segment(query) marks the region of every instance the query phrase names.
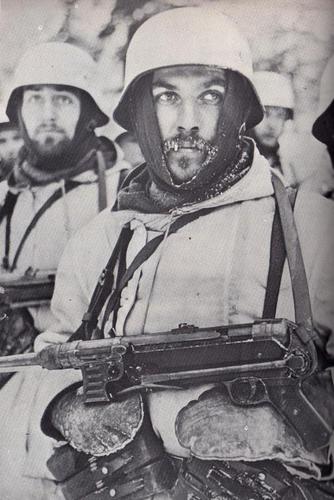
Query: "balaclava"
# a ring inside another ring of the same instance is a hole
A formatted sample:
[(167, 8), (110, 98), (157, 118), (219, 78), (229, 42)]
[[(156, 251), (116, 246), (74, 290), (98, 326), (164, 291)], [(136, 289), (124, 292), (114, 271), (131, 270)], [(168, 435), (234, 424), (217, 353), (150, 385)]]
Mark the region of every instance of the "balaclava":
[(91, 162), (84, 161), (91, 151), (95, 151), (99, 143), (94, 131), (96, 124), (93, 118), (94, 114), (94, 104), (85, 93), (83, 93), (76, 89), (70, 88), (68, 89), (80, 98), (81, 105), (81, 109), (74, 136), (65, 148), (60, 154), (40, 155), (34, 142), (29, 136), (22, 118), (21, 108), (22, 106), (22, 96), (18, 109), (18, 121), (20, 131), (24, 140), (24, 145), (20, 152), (18, 162), (14, 169), (14, 178), (9, 179), (11, 184), (45, 185), (51, 182), (69, 178), (91, 168)]
[[(134, 85), (130, 99), (131, 113), (133, 120), (133, 128), (139, 144), (147, 163), (149, 178), (159, 192), (164, 194), (169, 200), (167, 209), (186, 203), (191, 203), (215, 196), (229, 187), (240, 179), (249, 168), (251, 163), (251, 145), (243, 137), (245, 126), (249, 111), (249, 85), (238, 73), (227, 71), (227, 86), (218, 122), (216, 138), (210, 149), (212, 158), (207, 157), (204, 167), (191, 180), (179, 185), (174, 183), (168, 169), (163, 143), (160, 133), (152, 95), (152, 73), (145, 75)], [(122, 203), (122, 192), (120, 198), (120, 208), (126, 208)]]

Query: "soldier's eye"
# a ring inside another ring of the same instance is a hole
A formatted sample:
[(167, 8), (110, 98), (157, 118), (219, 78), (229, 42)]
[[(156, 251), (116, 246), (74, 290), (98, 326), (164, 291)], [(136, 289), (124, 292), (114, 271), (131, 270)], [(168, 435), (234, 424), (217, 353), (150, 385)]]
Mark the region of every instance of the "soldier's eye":
[(42, 96), (38, 94), (30, 94), (28, 98), (28, 102), (33, 103), (38, 103), (42, 101)]
[(179, 97), (178, 96), (175, 92), (171, 91), (166, 91), (164, 92), (159, 94), (155, 96), (154, 101), (155, 99), (155, 103), (157, 103), (165, 105), (171, 105), (175, 104), (179, 101)]
[(66, 105), (70, 105), (74, 102), (73, 101), (70, 96), (64, 95), (59, 95), (56, 98), (56, 102), (59, 104)]
[(200, 99), (203, 103), (208, 104), (217, 105), (215, 104), (220, 104), (223, 100), (223, 93), (219, 91), (215, 90), (209, 90), (201, 94)]

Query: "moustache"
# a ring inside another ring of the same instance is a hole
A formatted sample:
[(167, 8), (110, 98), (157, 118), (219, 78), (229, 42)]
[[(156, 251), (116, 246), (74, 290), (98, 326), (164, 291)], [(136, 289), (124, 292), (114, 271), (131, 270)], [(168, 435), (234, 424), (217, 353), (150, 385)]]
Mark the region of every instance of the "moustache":
[(218, 150), (213, 144), (199, 136), (195, 136), (191, 135), (187, 136), (181, 135), (177, 135), (164, 141), (163, 142), (163, 151), (165, 155), (171, 151), (177, 152), (180, 149), (185, 149), (196, 150), (200, 152), (205, 154), (209, 152), (217, 152)]
[(46, 132), (44, 133), (50, 132), (64, 133), (64, 130), (61, 128), (55, 125), (51, 125), (43, 124), (39, 126), (38, 126), (36, 130), (37, 133), (42, 132)]

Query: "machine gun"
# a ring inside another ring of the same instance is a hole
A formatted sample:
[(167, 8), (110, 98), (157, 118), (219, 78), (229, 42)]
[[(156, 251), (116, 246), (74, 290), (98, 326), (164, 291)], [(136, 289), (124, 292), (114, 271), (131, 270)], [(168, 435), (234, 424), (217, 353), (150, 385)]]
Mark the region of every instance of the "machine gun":
[[(34, 273), (28, 272), (23, 275), (16, 273), (4, 273), (0, 275), (0, 354), (5, 356), (24, 353), (31, 351), (37, 332), (34, 326), (33, 320), (27, 308), (33, 306), (48, 305), (52, 297), (54, 286), (55, 276), (54, 272), (39, 271)], [(0, 374), (0, 388), (6, 383), (12, 374)]]
[(10, 273), (0, 274), (0, 313), (8, 309), (13, 309), (48, 304), (52, 297), (55, 279), (55, 272), (49, 271), (39, 271), (32, 274), (28, 273), (21, 275)]
[(302, 391), (302, 382), (317, 368), (317, 357), (313, 343), (305, 339), (298, 325), (284, 319), (274, 319), (245, 324), (200, 328), (184, 323), (174, 330), (146, 335), (110, 338), (98, 340), (80, 340), (49, 346), (39, 352), (0, 358), (0, 372), (23, 369), (34, 364), (52, 370), (73, 368), (82, 370), (84, 399), (86, 404), (108, 402), (129, 391), (144, 389), (184, 388), (205, 383), (224, 384), (234, 405), (255, 406), (261, 404), (271, 404), (294, 429), (307, 449), (312, 450), (327, 445), (332, 430)]

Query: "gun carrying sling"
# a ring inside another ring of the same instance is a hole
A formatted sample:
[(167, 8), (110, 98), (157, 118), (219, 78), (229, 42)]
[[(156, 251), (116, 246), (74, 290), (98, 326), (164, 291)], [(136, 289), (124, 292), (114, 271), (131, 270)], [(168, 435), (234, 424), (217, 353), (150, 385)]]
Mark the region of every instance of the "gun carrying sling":
[[(123, 227), (117, 242), (114, 248), (111, 256), (106, 266), (103, 270), (92, 296), (87, 312), (83, 318), (82, 324), (76, 332), (70, 337), (69, 341), (82, 338), (89, 339), (97, 325), (98, 317), (103, 307), (108, 296), (110, 296), (104, 316), (103, 324), (114, 309), (118, 302), (122, 291), (137, 269), (153, 254), (165, 237), (163, 233), (149, 241), (138, 253), (124, 273), (119, 279), (118, 287), (112, 290), (114, 280), (113, 275), (118, 258), (119, 260), (122, 239), (125, 238), (128, 244), (132, 235), (129, 225)], [(172, 223), (169, 228), (168, 235), (172, 234), (184, 226), (200, 217), (213, 211), (217, 207), (203, 209), (193, 213), (186, 214), (181, 216)], [(103, 327), (98, 334), (99, 338), (103, 337)], [(125, 244), (122, 251), (126, 251)]]
[[(3, 261), (3, 267), (12, 271), (16, 270), (17, 263), (25, 243), (32, 230), (33, 230), (39, 220), (50, 207), (62, 197), (63, 192), (62, 188), (58, 188), (40, 208), (36, 213), (27, 227), (22, 237), (14, 257), (12, 265), (9, 266), (10, 237), (11, 227), (11, 219), (19, 194), (15, 194), (9, 191), (7, 194), (4, 204), (0, 211), (0, 225), (5, 216), (6, 218), (5, 253)], [(107, 205), (106, 172), (106, 163), (102, 152), (98, 150), (96, 152), (97, 159), (98, 191), (98, 203), (99, 211), (102, 211)], [(68, 193), (75, 188), (87, 183), (84, 182), (78, 182), (70, 179), (65, 181), (65, 193)]]
[(3, 268), (7, 270), (9, 266), (8, 259), (10, 243), (10, 232), (11, 218), (17, 201), (18, 195), (17, 193), (13, 193), (10, 191), (8, 191), (3, 205), (0, 210), (0, 225), (6, 217), (5, 238), (5, 250), (2, 264)]
[[(62, 189), (60, 188), (56, 190), (40, 208), (36, 213), (27, 227), (22, 237), (15, 254), (12, 265), (10, 267), (10, 271), (14, 271), (16, 269), (17, 263), (25, 243), (32, 230), (33, 230), (39, 220), (48, 209), (57, 201), (61, 198), (62, 194)], [(19, 194), (15, 195), (14, 203), (11, 204), (10, 209), (12, 209), (5, 214), (6, 218), (7, 216), (6, 231), (5, 252), (4, 263), (7, 264), (7, 269), (9, 268), (8, 261), (9, 257), (10, 243), (11, 221), (12, 216), (15, 206)], [(65, 184), (65, 189), (67, 193), (73, 189), (80, 185), (80, 183), (73, 181), (67, 181)], [(7, 196), (12, 193), (8, 192)]]
[[(282, 229), (279, 212), (277, 201), (275, 198), (275, 207), (270, 246), (270, 257), (269, 266), (265, 296), (262, 317), (264, 319), (276, 318), (276, 310), (284, 265), (286, 258), (286, 252), (284, 240), (282, 236)], [(289, 197), (292, 208), (294, 208), (297, 192), (294, 188), (288, 195)]]

